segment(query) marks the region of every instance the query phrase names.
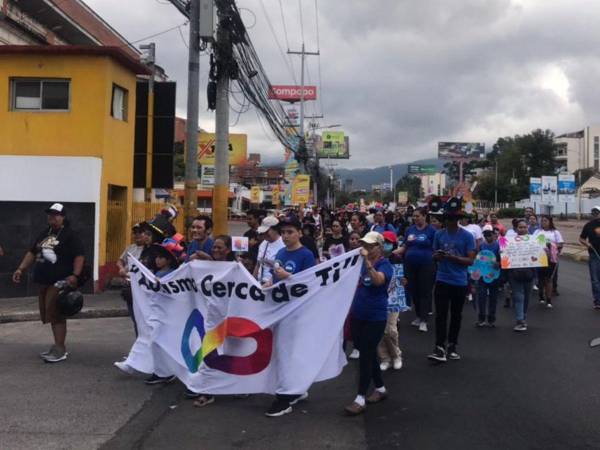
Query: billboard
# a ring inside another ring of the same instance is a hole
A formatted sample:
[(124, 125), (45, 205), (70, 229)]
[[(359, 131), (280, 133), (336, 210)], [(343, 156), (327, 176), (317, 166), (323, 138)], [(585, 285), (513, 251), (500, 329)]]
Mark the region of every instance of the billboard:
[(409, 164), (408, 167), (408, 173), (411, 174), (434, 174), (438, 172), (437, 166), (435, 165), (425, 165)]
[(406, 191), (402, 191), (398, 192), (398, 203), (402, 205), (406, 205), (408, 202), (408, 192)]
[(274, 185), (272, 188), (272, 204), (278, 206), (280, 203), (280, 192), (281, 194), (280, 188), (278, 185)]
[(215, 183), (215, 165), (202, 165), (201, 170), (200, 183), (202, 187), (213, 187)]
[[(302, 87), (293, 85), (272, 85), (268, 93), (268, 99), (292, 102), (301, 101), (302, 93)], [(304, 100), (317, 100), (317, 86), (304, 86)]]
[(438, 142), (438, 159), (477, 159), (485, 157), (485, 144), (480, 143), (442, 142)]
[(530, 177), (530, 185), (529, 189), (530, 195), (530, 201), (534, 203), (540, 203), (541, 201), (542, 179), (539, 177)]
[(292, 127), (298, 127), (300, 123), (300, 115), (299, 108), (292, 104), (284, 106), (284, 111), (286, 115), (287, 122), (286, 125)]
[(556, 176), (542, 176), (541, 183), (542, 181), (541, 194), (541, 204), (555, 204), (557, 201), (557, 193), (558, 189)]
[(250, 202), (253, 204), (259, 204), (261, 201), (261, 190), (260, 186), (253, 186), (251, 187), (250, 196)]
[(575, 202), (576, 187), (575, 182), (575, 176), (571, 174), (558, 174), (558, 190), (559, 202), (568, 203)]
[(349, 158), (349, 151), (346, 139), (343, 131), (331, 131), (322, 133), (322, 145), (318, 152), (318, 158), (347, 159)]
[(297, 174), (292, 184), (292, 204), (305, 204), (309, 202), (310, 198), (310, 176), (303, 174)]
[[(243, 165), (247, 159), (247, 134), (229, 134), (229, 165)], [(202, 165), (215, 165), (215, 149), (216, 135), (212, 133), (199, 132), (199, 140), (198, 163)]]

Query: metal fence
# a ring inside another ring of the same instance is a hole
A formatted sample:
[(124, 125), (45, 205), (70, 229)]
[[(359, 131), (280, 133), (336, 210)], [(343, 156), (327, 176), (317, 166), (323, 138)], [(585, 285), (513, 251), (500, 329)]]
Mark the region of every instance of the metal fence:
[[(108, 201), (107, 220), (106, 247), (106, 263), (116, 262), (124, 250), (131, 242), (131, 230), (127, 228), (127, 210), (125, 201)], [(132, 206), (132, 218), (131, 225), (151, 219), (161, 211), (165, 207), (165, 203), (156, 203), (134, 202)], [(177, 230), (185, 235), (184, 219), (183, 214), (179, 214), (173, 223)]]

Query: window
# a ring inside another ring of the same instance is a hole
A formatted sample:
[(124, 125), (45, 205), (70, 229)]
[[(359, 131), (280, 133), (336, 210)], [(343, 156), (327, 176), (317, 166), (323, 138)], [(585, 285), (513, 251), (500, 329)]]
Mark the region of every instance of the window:
[(69, 110), (70, 98), (70, 80), (58, 79), (14, 79), (12, 82), (12, 110), (32, 110), (65, 111)]
[(118, 120), (127, 121), (127, 114), (128, 94), (127, 90), (117, 85), (113, 84), (112, 96), (111, 111), (111, 116)]

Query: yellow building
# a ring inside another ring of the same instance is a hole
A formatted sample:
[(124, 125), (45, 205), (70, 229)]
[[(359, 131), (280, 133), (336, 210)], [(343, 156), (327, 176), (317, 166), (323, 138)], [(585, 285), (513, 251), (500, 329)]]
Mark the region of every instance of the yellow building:
[(29, 203), (33, 217), (41, 204), (57, 201), (65, 203), (74, 214), (73, 225), (77, 229), (76, 219), (88, 226), (90, 222), (89, 211), (93, 211), (93, 244), (89, 247), (93, 253), (95, 282), (101, 281), (109, 246), (125, 247), (131, 220), (135, 118), (136, 75), (149, 74), (147, 68), (117, 47), (85, 46), (0, 46), (0, 202), (18, 202), (18, 206), (26, 211)]

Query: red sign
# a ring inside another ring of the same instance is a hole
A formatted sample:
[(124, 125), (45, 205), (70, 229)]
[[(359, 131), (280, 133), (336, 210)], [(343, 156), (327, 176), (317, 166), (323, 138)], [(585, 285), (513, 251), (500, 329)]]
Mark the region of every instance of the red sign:
[[(267, 98), (291, 102), (301, 101), (302, 93), (302, 86), (274, 85), (273, 84)], [(316, 100), (317, 96), (317, 86), (304, 86), (304, 100)]]

